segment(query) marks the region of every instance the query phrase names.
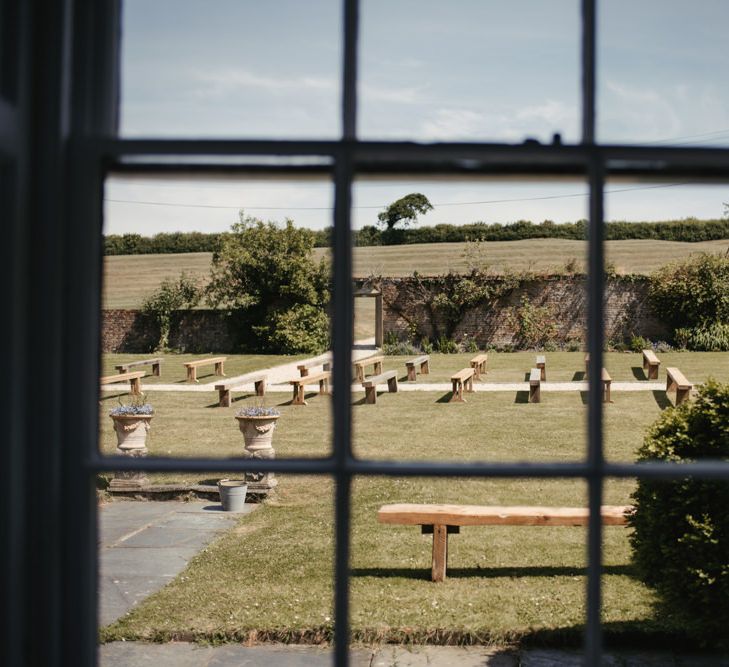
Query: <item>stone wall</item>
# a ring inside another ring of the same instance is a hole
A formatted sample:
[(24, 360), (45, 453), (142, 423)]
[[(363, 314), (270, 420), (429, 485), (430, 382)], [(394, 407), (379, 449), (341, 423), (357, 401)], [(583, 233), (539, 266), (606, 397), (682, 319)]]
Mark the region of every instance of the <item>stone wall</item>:
[[(452, 335), (455, 340), (474, 339), (480, 347), (518, 344), (513, 314), (525, 296), (533, 306), (548, 308), (551, 318), (557, 324), (557, 341), (585, 340), (587, 306), (586, 279), (581, 276), (555, 276), (526, 281), (495, 302), (466, 310)], [(409, 331), (418, 331), (417, 335), (435, 339), (447, 332), (448, 322), (439, 309), (429, 308), (426, 303), (440, 288), (436, 279), (420, 278), (383, 278), (378, 285), (384, 296), (384, 336), (393, 333), (401, 340), (407, 338)], [(608, 340), (621, 341), (628, 339), (632, 334), (645, 336), (654, 340), (666, 339), (669, 332), (666, 326), (654, 316), (647, 301), (648, 281), (639, 276), (609, 278), (606, 287), (605, 314), (605, 335)]]
[[(183, 351), (195, 353), (218, 352), (230, 352), (234, 346), (227, 327), (226, 314), (218, 311), (200, 310), (180, 311), (173, 314), (170, 336), (170, 347)], [(153, 319), (137, 310), (115, 310), (102, 310), (102, 322), (101, 343), (103, 352), (147, 353), (154, 350), (159, 338), (159, 331)]]

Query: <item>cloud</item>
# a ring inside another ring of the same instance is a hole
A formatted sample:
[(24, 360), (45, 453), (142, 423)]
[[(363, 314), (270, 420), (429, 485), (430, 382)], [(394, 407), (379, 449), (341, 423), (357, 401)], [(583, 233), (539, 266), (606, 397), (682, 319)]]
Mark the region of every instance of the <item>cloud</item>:
[(338, 85), (333, 78), (306, 75), (293, 77), (260, 74), (241, 69), (216, 69), (212, 71), (200, 70), (193, 70), (190, 77), (201, 85), (197, 93), (202, 96), (227, 94), (234, 90), (247, 89), (255, 89), (262, 90), (275, 94), (284, 94), (299, 93), (307, 91), (326, 91), (333, 92), (338, 89)]
[(364, 82), (359, 85), (359, 93), (364, 103), (378, 102), (382, 102), (402, 104), (420, 104), (424, 102), (423, 92), (427, 89), (427, 85), (408, 87), (383, 87)]

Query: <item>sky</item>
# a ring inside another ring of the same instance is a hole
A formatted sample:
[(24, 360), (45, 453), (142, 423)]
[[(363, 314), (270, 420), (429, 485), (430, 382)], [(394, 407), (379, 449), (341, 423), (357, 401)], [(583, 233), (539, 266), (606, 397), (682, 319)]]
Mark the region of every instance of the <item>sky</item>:
[[(521, 142), (528, 138), (548, 143), (557, 132), (567, 144), (580, 139), (580, 0), (453, 0), (361, 0), (358, 136), (362, 139)], [(153, 0), (126, 0), (123, 5), (121, 135), (125, 137), (336, 139), (340, 136), (340, 0)], [(602, 0), (598, 19), (597, 134), (599, 142), (668, 145), (729, 146), (729, 90), (724, 82), (729, 63), (725, 34), (729, 13), (727, 0)], [(106, 182), (105, 233), (180, 231), (223, 231), (238, 219), (238, 210), (262, 219), (293, 219), (297, 225), (320, 228), (331, 225), (332, 185), (325, 181), (253, 181), (112, 177)], [(400, 181), (357, 181), (354, 192), (353, 227), (375, 224), (378, 211), (409, 192), (423, 192), (436, 207), (420, 223), (512, 222), (519, 219), (569, 221), (587, 217), (586, 186), (580, 182), (523, 181), (420, 182), (404, 176)], [(607, 185), (606, 220), (649, 220), (722, 217), (729, 187), (623, 182)]]

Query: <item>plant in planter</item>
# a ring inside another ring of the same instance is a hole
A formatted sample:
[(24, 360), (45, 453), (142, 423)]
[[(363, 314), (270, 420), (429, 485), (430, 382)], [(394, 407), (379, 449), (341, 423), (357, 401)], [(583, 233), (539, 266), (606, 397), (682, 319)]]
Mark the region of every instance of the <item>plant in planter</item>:
[[(154, 413), (152, 406), (145, 401), (145, 396), (133, 396), (130, 405), (121, 403), (109, 412), (117, 438), (117, 454), (134, 457), (145, 457), (148, 452), (146, 441), (147, 435), (150, 429), (150, 423)], [(149, 484), (148, 479), (145, 472), (129, 471), (117, 471), (110, 484), (110, 490), (136, 490)]]
[[(280, 416), (280, 411), (276, 409), (258, 406), (249, 406), (240, 409), (234, 416), (244, 437), (245, 445), (244, 459), (275, 459), (275, 451), (272, 445), (272, 439), (277, 420)], [(257, 494), (266, 494), (277, 485), (277, 481), (273, 473), (263, 472), (246, 472), (245, 477), (249, 492)]]

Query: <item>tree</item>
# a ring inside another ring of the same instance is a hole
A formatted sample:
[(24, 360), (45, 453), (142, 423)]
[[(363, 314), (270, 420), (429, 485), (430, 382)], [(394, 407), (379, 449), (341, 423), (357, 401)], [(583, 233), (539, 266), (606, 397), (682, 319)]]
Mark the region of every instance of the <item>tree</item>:
[(383, 211), (378, 216), (378, 221), (386, 226), (387, 231), (392, 230), (399, 223), (407, 225), (416, 223), (418, 214), (424, 214), (433, 209), (433, 207), (425, 195), (418, 193), (411, 193), (399, 199), (391, 204)]
[(315, 236), (312, 231), (295, 227), (288, 218), (283, 226), (245, 216), (241, 211), (240, 222), (233, 225), (231, 233), (223, 235), (220, 248), (214, 253), (208, 295), (209, 304), (230, 311), (232, 330), (238, 347), (244, 351), (279, 353), (322, 352), (329, 345), (329, 324), (326, 308), (331, 290), (328, 264), (324, 259), (317, 263), (312, 258)]

